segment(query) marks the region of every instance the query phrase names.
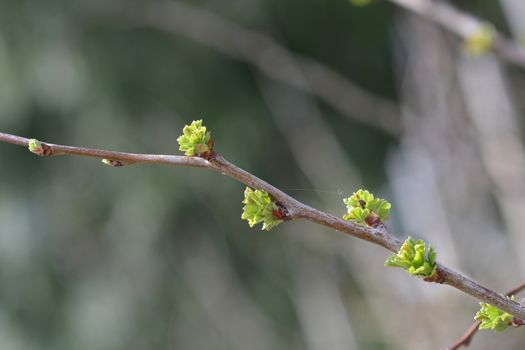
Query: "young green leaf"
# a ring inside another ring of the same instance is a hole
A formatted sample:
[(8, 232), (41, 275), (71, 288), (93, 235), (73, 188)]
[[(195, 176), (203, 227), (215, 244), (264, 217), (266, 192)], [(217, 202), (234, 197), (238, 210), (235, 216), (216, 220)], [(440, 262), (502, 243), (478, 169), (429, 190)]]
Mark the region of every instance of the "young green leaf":
[(183, 134), (176, 140), (179, 144), (179, 149), (184, 152), (186, 156), (204, 156), (209, 154), (212, 152), (213, 144), (211, 134), (206, 127), (202, 125), (202, 120), (196, 120), (198, 121), (193, 121), (190, 125), (186, 125), (183, 129)]
[(248, 221), (250, 227), (262, 222), (263, 224), (262, 229), (268, 231), (282, 222), (283, 222), (281, 212), (279, 206), (275, 203), (267, 192), (258, 190), (254, 190), (248, 187), (244, 191), (244, 199), (242, 203), (245, 204), (241, 218)]
[(398, 267), (405, 269), (412, 275), (425, 278), (432, 277), (436, 272), (437, 267), (436, 260), (437, 255), (432, 245), (426, 250), (426, 244), (423, 240), (419, 240), (416, 242), (409, 236), (404, 243), (398, 252), (389, 257), (385, 262), (385, 266)]
[(350, 220), (362, 225), (369, 225), (377, 221), (377, 217), (380, 221), (384, 221), (388, 220), (391, 207), (391, 204), (387, 201), (381, 198), (375, 198), (373, 194), (366, 190), (360, 189), (354, 193), (351, 197), (343, 199), (343, 202), (347, 205), (348, 213), (342, 218), (345, 220)]
[[(503, 331), (512, 323), (513, 317), (511, 314), (507, 313), (492, 305), (487, 303), (480, 302), (481, 309), (477, 312), (475, 316), (475, 320), (481, 321), (479, 329), (483, 330), (487, 329), (491, 329), (497, 332)], [(514, 300), (513, 296), (509, 299)]]

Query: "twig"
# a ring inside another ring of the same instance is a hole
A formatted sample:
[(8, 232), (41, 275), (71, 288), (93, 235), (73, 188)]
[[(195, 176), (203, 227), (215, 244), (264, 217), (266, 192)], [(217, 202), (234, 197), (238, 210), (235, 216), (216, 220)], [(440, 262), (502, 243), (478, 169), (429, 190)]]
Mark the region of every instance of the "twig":
[(462, 347), (463, 346), (467, 347), (470, 343), (473, 337), (477, 332), (481, 323), (481, 321), (475, 321), (467, 330), (451, 347), (444, 349), (445, 350), (456, 350)]
[(524, 290), (525, 290), (525, 283), (523, 283), (521, 284), (505, 294), (505, 295), (509, 297), (518, 293)]
[[(437, 24), (465, 40), (476, 34), (485, 27), (487, 23), (450, 5), (443, 1), (421, 0), (388, 0), (423, 17)], [(499, 32), (495, 31), (494, 39), (491, 48), (498, 56), (508, 62), (525, 68), (525, 48), (512, 41), (507, 39)]]
[[(481, 321), (477, 321), (472, 324), (456, 342), (451, 346), (443, 350), (455, 350), (459, 349), (464, 346), (466, 347), (471, 343), (472, 339), (479, 329)], [(509, 297), (518, 293), (525, 290), (525, 283), (523, 283), (518, 286), (504, 295), (509, 296)]]
[[(397, 252), (403, 243), (392, 235), (383, 224), (373, 227), (367, 227), (346, 221), (331, 214), (317, 210), (295, 199), (277, 188), (229, 162), (221, 154), (214, 153), (206, 159), (195, 157), (129, 153), (60, 145), (42, 142), (41, 146), (45, 149), (44, 156), (74, 155), (106, 159), (122, 165), (143, 163), (160, 164), (208, 168), (230, 177), (253, 188), (266, 191), (279, 203), (286, 208), (288, 220), (304, 219), (336, 230), (381, 246), (392, 252)], [(525, 309), (522, 305), (480, 285), (457, 272), (441, 264), (438, 264), (436, 278), (426, 281), (447, 284), (477, 299), (493, 305), (521, 319), (525, 319)], [(0, 132), (0, 142), (10, 143), (21, 146), (29, 146), (30, 139)]]
[(205, 45), (231, 57), (252, 65), (261, 73), (266, 76), (312, 94), (345, 116), (372, 127), (377, 128), (393, 136), (398, 136), (401, 132), (400, 114), (399, 109), (393, 102), (367, 92), (343, 76), (327, 66), (311, 59), (305, 58), (293, 53), (267, 35), (248, 29), (208, 11), (192, 5), (177, 1), (157, 2), (152, 5), (129, 14), (128, 19), (134, 23), (149, 26), (169, 33), (185, 36), (201, 44)]

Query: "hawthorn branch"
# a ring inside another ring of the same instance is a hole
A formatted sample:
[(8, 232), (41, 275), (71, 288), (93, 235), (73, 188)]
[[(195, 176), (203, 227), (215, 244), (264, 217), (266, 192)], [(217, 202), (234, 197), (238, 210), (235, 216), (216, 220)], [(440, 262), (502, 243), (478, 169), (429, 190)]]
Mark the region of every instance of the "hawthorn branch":
[[(486, 26), (487, 22), (481, 20), (454, 7), (443, 1), (421, 0), (388, 0), (399, 6), (419, 15), (424, 18), (439, 25), (454, 34), (465, 40), (474, 35)], [(506, 61), (515, 65), (525, 68), (525, 48), (507, 38), (499, 32), (495, 31), (494, 41), (492, 41), (491, 50), (501, 58)]]
[[(444, 350), (455, 350), (459, 349), (464, 346), (466, 347), (471, 344), (472, 339), (475, 335), (479, 329), (481, 321), (477, 321), (472, 324), (456, 342), (451, 346)], [(524, 282), (507, 293), (506, 292), (506, 296), (509, 297), (518, 293), (525, 290), (525, 284)]]
[[(109, 160), (110, 164), (128, 165), (141, 163), (208, 168), (230, 177), (250, 187), (268, 192), (275, 200), (287, 210), (287, 220), (304, 219), (336, 230), (383, 247), (391, 252), (397, 252), (403, 243), (393, 236), (382, 223), (374, 227), (366, 227), (340, 218), (328, 213), (320, 211), (301, 202), (261, 179), (229, 162), (220, 154), (214, 153), (206, 158), (168, 155), (128, 153), (81, 147), (68, 146), (42, 142), (41, 146), (45, 149), (44, 156), (53, 156), (72, 155), (96, 158)], [(525, 320), (525, 307), (491, 290), (484, 287), (455, 271), (438, 263), (436, 277), (425, 281), (449, 285), (477, 299), (495, 306), (511, 314), (520, 320)], [(0, 132), (0, 142), (28, 147), (31, 139)]]

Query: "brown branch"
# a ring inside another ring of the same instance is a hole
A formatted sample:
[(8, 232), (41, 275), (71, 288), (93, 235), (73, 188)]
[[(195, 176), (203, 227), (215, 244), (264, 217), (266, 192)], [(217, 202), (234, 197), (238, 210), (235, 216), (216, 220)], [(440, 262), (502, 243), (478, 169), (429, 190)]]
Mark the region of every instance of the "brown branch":
[[(382, 223), (376, 227), (367, 227), (346, 221), (331, 214), (317, 210), (295, 199), (277, 188), (229, 162), (219, 154), (214, 154), (206, 159), (201, 158), (169, 155), (142, 154), (119, 152), (96, 149), (60, 145), (48, 143), (41, 143), (45, 156), (75, 155), (105, 159), (120, 165), (147, 163), (208, 168), (230, 177), (253, 188), (266, 191), (287, 210), (287, 219), (304, 219), (336, 230), (381, 246), (392, 252), (397, 252), (402, 243), (389, 232)], [(522, 305), (480, 285), (459, 273), (452, 270), (442, 264), (438, 264), (437, 278), (427, 281), (447, 284), (477, 299), (491, 304), (521, 319), (525, 319), (525, 309)], [(4, 133), (0, 133), (0, 142), (10, 143), (20, 146), (28, 146), (30, 139)]]
[(129, 13), (127, 19), (136, 24), (149, 26), (165, 32), (184, 36), (224, 54), (249, 64), (266, 76), (312, 94), (343, 115), (364, 124), (381, 130), (396, 137), (401, 133), (400, 114), (398, 106), (388, 99), (369, 93), (329, 67), (319, 62), (295, 54), (269, 36), (243, 27), (211, 12), (185, 2), (170, 1), (168, 2), (156, 2), (152, 5), (138, 6), (136, 11)]
[(473, 337), (477, 332), (481, 323), (481, 321), (476, 321), (468, 328), (466, 332), (450, 347), (443, 350), (456, 350), (462, 347), (463, 346), (467, 347), (470, 343)]
[[(425, 0), (388, 0), (437, 24), (463, 39), (467, 40), (484, 28), (488, 23), (481, 20), (454, 7), (443, 1)], [(505, 61), (525, 68), (525, 48), (518, 44), (508, 39), (501, 33), (495, 31), (495, 36), (491, 46), (492, 51)]]
[(523, 283), (521, 284), (505, 294), (505, 295), (509, 297), (518, 293), (524, 290), (525, 290), (525, 283)]
[[(466, 347), (471, 343), (472, 339), (479, 329), (481, 321), (477, 321), (472, 324), (456, 342), (451, 346), (443, 350), (456, 350), (462, 347)], [(518, 293), (525, 290), (525, 284), (524, 282), (507, 293), (505, 295), (509, 297)]]

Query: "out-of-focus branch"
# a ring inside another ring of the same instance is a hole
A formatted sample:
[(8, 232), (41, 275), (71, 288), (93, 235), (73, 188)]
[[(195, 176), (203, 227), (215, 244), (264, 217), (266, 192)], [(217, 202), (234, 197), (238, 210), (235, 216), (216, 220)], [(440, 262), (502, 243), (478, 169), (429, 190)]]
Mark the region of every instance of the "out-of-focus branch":
[[(458, 340), (451, 346), (443, 350), (456, 350), (462, 347), (466, 347), (471, 343), (472, 339), (479, 329), (481, 321), (477, 321), (472, 324)], [(516, 294), (524, 290), (525, 290), (525, 283), (523, 283), (518, 286), (507, 293), (506, 292), (506, 296), (511, 296)]]
[[(392, 252), (397, 252), (403, 244), (390, 233), (383, 224), (373, 227), (366, 227), (350, 221), (346, 221), (331, 214), (318, 210), (299, 201), (261, 179), (229, 162), (219, 154), (213, 153), (207, 159), (196, 157), (191, 157), (127, 153), (80, 147), (67, 146), (41, 142), (39, 146), (43, 151), (41, 155), (45, 156), (74, 155), (107, 159), (110, 165), (123, 165), (139, 163), (148, 163), (209, 168), (234, 179), (250, 187), (266, 191), (282, 206), (286, 209), (286, 220), (304, 219), (336, 230), (381, 246)], [(426, 281), (447, 284), (477, 299), (493, 305), (507, 312), (520, 319), (525, 321), (525, 307), (520, 304), (484, 287), (455, 271), (441, 264), (437, 264), (436, 278)], [(21, 146), (29, 146), (32, 140), (26, 138), (0, 132), (0, 142), (10, 143)]]
[(294, 54), (270, 37), (261, 33), (248, 29), (208, 11), (189, 4), (177, 1), (157, 2), (130, 14), (127, 18), (137, 24), (146, 25), (171, 33), (187, 37), (222, 53), (251, 65), (267, 76), (313, 94), (325, 103), (344, 115), (369, 126), (380, 129), (393, 136), (398, 136), (401, 130), (398, 106), (385, 98), (372, 95), (332, 69), (316, 61)]
[[(439, 25), (463, 39), (467, 40), (478, 33), (486, 27), (487, 23), (450, 5), (443, 1), (421, 0), (388, 0), (423, 17)], [(525, 49), (516, 43), (507, 39), (500, 33), (495, 31), (491, 49), (500, 57), (508, 62), (525, 68)]]

